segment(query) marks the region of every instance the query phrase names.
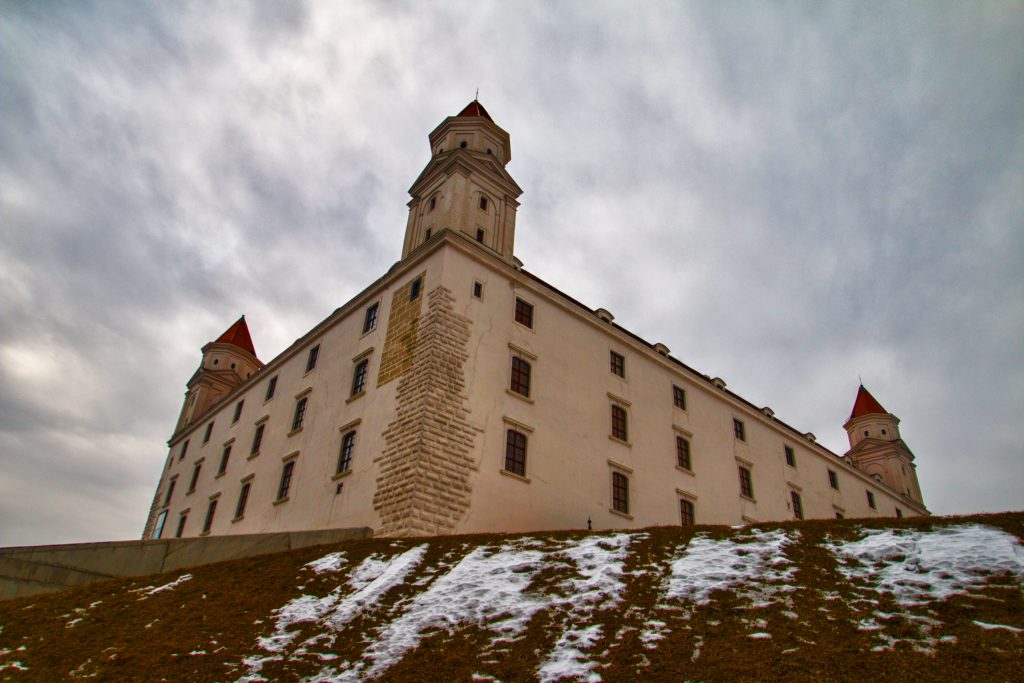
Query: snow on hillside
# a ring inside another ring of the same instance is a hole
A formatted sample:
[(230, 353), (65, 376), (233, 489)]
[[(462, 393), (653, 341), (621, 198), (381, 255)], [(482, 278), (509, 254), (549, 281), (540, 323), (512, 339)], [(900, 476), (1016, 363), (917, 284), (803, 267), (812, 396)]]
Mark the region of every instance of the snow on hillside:
[[(816, 522), (737, 529), (654, 529), (632, 532), (360, 541), (312, 554), (310, 550), (210, 566), (155, 581), (122, 582), (100, 599), (88, 589), (0, 604), (0, 679), (133, 675), (129, 662), (158, 661), (168, 679), (341, 681), (425, 679), (588, 681), (624, 678), (730, 680), (736, 678), (864, 677), (873, 669), (884, 678), (902, 665), (913, 678), (925, 670), (911, 658), (957, 667), (958, 675), (984, 679), (993, 671), (1016, 671), (1024, 653), (1024, 551), (1020, 539), (1022, 515), (1000, 516), (1000, 525), (927, 520), (880, 526)], [(55, 651), (55, 640), (73, 627), (76, 645)], [(123, 620), (142, 625), (114, 637)], [(55, 607), (80, 598), (80, 606)]]

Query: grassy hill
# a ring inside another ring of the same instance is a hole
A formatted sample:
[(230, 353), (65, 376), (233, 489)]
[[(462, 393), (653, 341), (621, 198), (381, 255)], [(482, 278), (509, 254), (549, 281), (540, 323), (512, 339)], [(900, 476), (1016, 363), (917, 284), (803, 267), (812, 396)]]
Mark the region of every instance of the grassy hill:
[(1020, 680), (1024, 662), (1024, 512), (959, 518), (817, 521), (744, 527), (653, 528), (639, 531), (363, 540), (222, 563), (164, 575), (105, 582), (63, 592), (0, 603), (0, 680), (40, 680), (94, 677), (100, 680), (361, 680), (504, 681), (569, 679), (707, 681), (763, 680)]

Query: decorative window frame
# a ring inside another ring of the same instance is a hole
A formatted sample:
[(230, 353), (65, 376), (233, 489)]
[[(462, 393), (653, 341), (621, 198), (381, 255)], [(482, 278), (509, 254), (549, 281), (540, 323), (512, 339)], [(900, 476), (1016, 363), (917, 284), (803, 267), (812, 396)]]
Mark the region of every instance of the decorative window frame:
[[(340, 450), (344, 442), (344, 438), (346, 434), (352, 431), (357, 431), (356, 442), (353, 448), (353, 460), (355, 453), (355, 449), (359, 447), (360, 440), (357, 429), (363, 420), (360, 417), (339, 427), (338, 431), (340, 435), (340, 439), (338, 447), (338, 455), (340, 458)], [(349, 469), (342, 472), (336, 472), (332, 475), (330, 480), (333, 482), (351, 475), (353, 471), (350, 465)]]
[[(371, 346), (352, 358), (351, 372), (349, 386), (350, 394), (346, 400), (346, 404), (354, 401), (364, 396), (370, 383), (371, 374), (371, 358), (375, 348)], [(357, 393), (351, 393), (355, 378), (355, 372), (359, 364), (365, 360), (367, 361), (366, 374), (364, 381), (362, 390)]]
[(311, 385), (294, 396), (295, 403), (293, 407), (291, 420), (290, 424), (294, 424), (296, 412), (300, 401), (306, 398), (306, 406), (304, 406), (302, 423), (297, 427), (293, 428), (287, 433), (286, 437), (289, 438), (301, 432), (304, 428), (307, 415), (306, 416), (306, 411), (308, 408), (308, 399), (312, 391)]
[[(375, 332), (379, 327), (382, 316), (383, 297), (378, 298), (366, 304), (363, 308), (363, 318), (360, 325), (361, 332), (360, 339)], [(366, 322), (370, 309), (375, 306), (377, 307), (376, 313), (373, 324), (366, 330)]]
[[(510, 478), (526, 483), (531, 483), (532, 479), (529, 477), (531, 457), (530, 456), (530, 445), (534, 431), (533, 427), (506, 415), (502, 417), (503, 427), (502, 432), (499, 473)], [(505, 463), (507, 443), (507, 432), (510, 429), (523, 433), (527, 438), (527, 447), (526, 460), (524, 466), (524, 475), (520, 475), (505, 469)]]
[[(633, 468), (612, 459), (608, 459), (607, 463), (609, 467), (608, 474), (609, 512), (615, 515), (626, 519), (633, 520), (634, 516), (632, 512), (634, 505), (634, 498), (632, 494), (634, 489), (632, 480), (634, 472)], [(627, 512), (623, 512), (615, 509), (614, 504), (614, 474), (617, 473), (627, 478)]]
[[(608, 436), (609, 440), (627, 447), (631, 448), (632, 444), (630, 440), (631, 430), (630, 426), (631, 418), (631, 402), (626, 399), (612, 393), (608, 391), (607, 396), (609, 400), (607, 414), (609, 421), (609, 429)], [(626, 419), (626, 438), (625, 440), (613, 435), (612, 406), (617, 406), (625, 411)]]
[[(536, 401), (533, 397), (535, 384), (534, 382), (535, 372), (534, 372), (538, 358), (536, 355), (512, 343), (508, 343), (509, 353), (506, 376), (509, 378), (505, 387), (506, 393), (518, 399), (533, 405)], [(516, 356), (530, 364), (530, 396), (526, 396), (512, 390), (510, 384), (512, 373), (513, 360)]]
[[(694, 436), (690, 431), (673, 424), (673, 451), (675, 467), (678, 471), (685, 473), (691, 476), (695, 476), (696, 474), (693, 468), (694, 450)], [(689, 446), (690, 468), (686, 468), (679, 465), (678, 460), (678, 454), (675, 441), (675, 437), (681, 437), (685, 439), (689, 442)]]

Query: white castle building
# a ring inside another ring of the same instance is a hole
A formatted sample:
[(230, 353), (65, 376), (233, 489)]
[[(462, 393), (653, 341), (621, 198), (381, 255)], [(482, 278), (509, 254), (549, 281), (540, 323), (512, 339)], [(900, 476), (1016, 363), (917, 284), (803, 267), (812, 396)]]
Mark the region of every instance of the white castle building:
[(381, 535), (406, 536), (583, 528), (624, 528), (680, 524), (725, 524), (803, 518), (926, 515), (912, 454), (900, 437), (897, 420), (861, 386), (846, 427), (852, 448), (841, 456), (729, 390), (721, 379), (708, 377), (615, 323), (608, 310), (592, 310), (523, 269), (513, 252), (520, 189), (505, 168), (511, 158), (509, 137), (476, 100), (429, 134), (431, 159), (412, 186), (402, 257), (389, 271), (266, 364), (257, 358), (244, 317), (203, 348), (201, 365), (191, 379), (143, 535), (147, 538), (366, 527)]

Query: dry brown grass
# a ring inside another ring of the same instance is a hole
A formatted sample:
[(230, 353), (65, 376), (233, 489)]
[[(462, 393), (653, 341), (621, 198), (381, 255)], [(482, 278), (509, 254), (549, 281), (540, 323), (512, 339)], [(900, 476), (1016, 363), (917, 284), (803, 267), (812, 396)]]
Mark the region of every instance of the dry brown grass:
[[(836, 572), (836, 558), (821, 544), (828, 538), (856, 538), (860, 527), (925, 529), (971, 521), (998, 527), (1021, 539), (1024, 535), (1024, 512), (964, 518), (820, 521), (757, 525), (757, 529), (798, 529), (801, 538), (786, 551), (798, 567), (794, 589), (786, 600), (755, 611), (733, 592), (718, 593), (706, 607), (672, 605), (660, 597), (668, 560), (698, 532), (722, 538), (739, 532), (724, 527), (654, 528), (632, 544), (626, 562), (626, 584), (618, 607), (593, 613), (590, 623), (603, 625), (601, 640), (591, 650), (603, 680), (784, 681), (849, 681), (1022, 680), (1024, 634), (978, 628), (974, 620), (1024, 628), (1024, 603), (1019, 579), (994, 577), (983, 589), (907, 611), (883, 594), (876, 605), (860, 602), (866, 595)], [(58, 593), (0, 603), (0, 680), (50, 681), (89, 676), (98, 680), (181, 681), (234, 680), (245, 674), (244, 657), (260, 653), (256, 639), (274, 632), (274, 610), (302, 594), (326, 595), (343, 581), (346, 572), (372, 553), (396, 554), (425, 540), (371, 539), (210, 565), (191, 570), (192, 578), (173, 589), (145, 597), (136, 589), (165, 584), (186, 572), (106, 582)], [(426, 635), (415, 649), (383, 674), (382, 680), (468, 681), (477, 673), (505, 681), (535, 680), (538, 668), (560, 634), (567, 616), (556, 608), (537, 611), (518, 640), (495, 647), (492, 632), (470, 624), (452, 633), (439, 630)], [(292, 680), (315, 675), (328, 663), (359, 660), (379, 629), (401, 608), (401, 602), (426, 589), (413, 584), (433, 568), (452, 565), (477, 545), (501, 543), (518, 537), (492, 535), (428, 538), (429, 550), (415, 573), (368, 611), (335, 633), (334, 645), (321, 644), (315, 651), (338, 657), (330, 662), (300, 652), (263, 666), (262, 675), (271, 680)], [(534, 574), (529, 591), (552, 595), (573, 569), (557, 562)], [(302, 567), (307, 563), (340, 548), (349, 560), (343, 573), (316, 575)], [(896, 614), (884, 621), (882, 634), (856, 628), (870, 608)], [(666, 622), (665, 638), (646, 648), (640, 634), (651, 618)], [(551, 547), (584, 533), (534, 534)], [(926, 653), (914, 646), (928, 636), (953, 636)], [(883, 635), (907, 640), (886, 651), (872, 651)], [(323, 631), (317, 624), (302, 625), (303, 638)], [(770, 632), (772, 639), (750, 639), (753, 630)], [(931, 619), (931, 633), (923, 632), (919, 616)], [(16, 660), (28, 670), (12, 668)]]

